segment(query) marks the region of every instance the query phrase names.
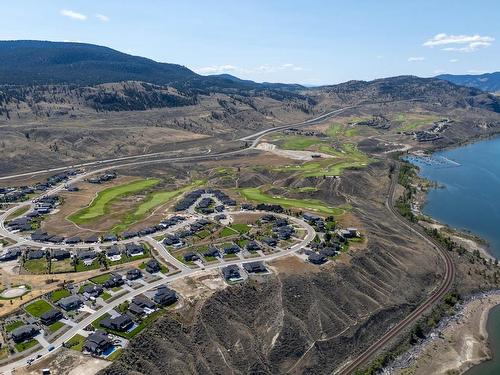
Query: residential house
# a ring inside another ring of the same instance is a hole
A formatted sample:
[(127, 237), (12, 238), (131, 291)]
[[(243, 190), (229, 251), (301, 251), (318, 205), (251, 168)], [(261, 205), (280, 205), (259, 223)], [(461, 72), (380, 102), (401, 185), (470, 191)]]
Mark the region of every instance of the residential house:
[(225, 280), (230, 281), (238, 281), (242, 279), (241, 276), (239, 267), (236, 265), (230, 265), (221, 269)]
[(209, 257), (219, 257), (220, 255), (220, 254), (219, 250), (215, 247), (212, 246), (207, 249), (207, 251), (202, 255)]
[(82, 292), (83, 296), (87, 299), (91, 299), (99, 297), (104, 291), (102, 287), (100, 285), (92, 284), (87, 284), (89, 285), (85, 285), (82, 289)]
[(256, 251), (261, 250), (261, 248), (258, 243), (254, 241), (251, 241), (247, 243), (246, 248), (247, 251), (252, 252)]
[(243, 264), (244, 269), (249, 273), (260, 273), (267, 272), (267, 270), (265, 267), (262, 262), (249, 262), (251, 263), (247, 263)]
[(169, 288), (165, 286), (160, 286), (157, 290), (157, 291), (153, 297), (153, 299), (157, 304), (162, 305), (170, 305), (176, 302), (177, 300), (177, 296), (175, 292)]
[(111, 261), (117, 261), (121, 260), (122, 251), (121, 250), (117, 245), (115, 245), (108, 248), (106, 250), (106, 258), (107, 258)]
[(161, 267), (159, 263), (154, 259), (150, 259), (146, 264), (146, 271), (150, 273), (156, 273), (160, 271), (161, 271)]
[(117, 236), (115, 234), (109, 233), (111, 234), (107, 234), (102, 238), (103, 242), (113, 242), (118, 240)]
[(8, 261), (17, 259), (21, 254), (22, 253), (21, 249), (17, 248), (11, 248), (5, 253), (0, 256), (0, 261)]
[(108, 280), (103, 284), (103, 287), (108, 288), (114, 288), (120, 286), (124, 284), (124, 281), (122, 276), (118, 274), (112, 274)]
[(71, 253), (67, 250), (63, 249), (56, 249), (52, 251), (52, 253), (51, 258), (55, 260), (59, 261), (70, 258), (71, 257)]
[(128, 315), (124, 314), (112, 318), (110, 317), (104, 318), (100, 323), (101, 326), (115, 331), (123, 332), (128, 330), (134, 324), (132, 320)]
[(274, 238), (269, 237), (262, 239), (262, 243), (263, 242), (267, 245), (271, 247), (273, 247), (277, 246), (277, 240)]
[(194, 261), (199, 260), (199, 255), (193, 252), (186, 252), (183, 257), (186, 262), (190, 262)]
[(52, 309), (40, 315), (40, 319), (43, 324), (48, 326), (58, 321), (64, 317), (61, 311), (57, 309)]
[(43, 250), (32, 250), (28, 252), (26, 257), (27, 257), (28, 260), (33, 260), (40, 259), (45, 257), (45, 251)]
[(140, 256), (144, 255), (144, 249), (142, 245), (140, 245), (133, 243), (127, 243), (125, 246), (125, 251), (127, 255), (127, 256), (131, 257)]
[(79, 308), (83, 303), (81, 299), (78, 296), (74, 295), (70, 295), (72, 296), (65, 297), (61, 299), (58, 301), (58, 305), (65, 310), (68, 311), (74, 310)]
[(234, 244), (232, 244), (224, 248), (224, 253), (227, 254), (235, 254), (241, 251), (241, 249), (238, 245)]
[(39, 329), (37, 326), (33, 325), (25, 325), (15, 329), (11, 332), (11, 336), (14, 342), (18, 343), (31, 339), (39, 333)]
[(90, 266), (96, 258), (97, 256), (95, 251), (89, 250), (88, 250), (80, 252), (77, 256), (86, 266)]
[(83, 349), (88, 352), (96, 355), (100, 355), (107, 351), (113, 347), (113, 343), (106, 332), (101, 330), (98, 330), (88, 336), (84, 344)]
[(309, 262), (319, 265), (324, 263), (328, 260), (327, 259), (324, 255), (315, 253), (313, 253), (308, 256), (308, 258)]
[(80, 237), (76, 236), (68, 238), (67, 238), (65, 242), (67, 243), (65, 244), (76, 244), (82, 242)]
[(127, 280), (134, 280), (138, 279), (142, 277), (142, 272), (138, 269), (132, 269), (127, 271), (126, 276)]

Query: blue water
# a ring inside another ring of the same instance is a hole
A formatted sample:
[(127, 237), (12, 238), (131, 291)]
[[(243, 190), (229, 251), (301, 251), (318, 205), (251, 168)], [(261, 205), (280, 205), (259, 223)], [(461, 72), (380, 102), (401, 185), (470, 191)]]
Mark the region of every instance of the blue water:
[[(423, 208), (423, 212), (443, 223), (455, 228), (468, 230), (488, 241), (491, 245), (490, 251), (496, 258), (500, 258), (500, 137), (433, 154), (432, 158), (419, 161), (411, 160), (420, 167), (422, 176), (436, 182), (444, 188), (431, 189), (428, 194), (426, 203)], [(437, 162), (431, 162), (435, 157)]]
[(107, 350), (102, 353), (103, 356), (106, 357), (110, 355), (116, 350), (118, 349), (114, 346), (110, 346)]
[(492, 356), (492, 360), (485, 362), (473, 367), (464, 374), (467, 375), (498, 375), (500, 372), (500, 323), (499, 325), (500, 317), (500, 305), (497, 305), (490, 311), (487, 322), (488, 340), (488, 344), (491, 350)]

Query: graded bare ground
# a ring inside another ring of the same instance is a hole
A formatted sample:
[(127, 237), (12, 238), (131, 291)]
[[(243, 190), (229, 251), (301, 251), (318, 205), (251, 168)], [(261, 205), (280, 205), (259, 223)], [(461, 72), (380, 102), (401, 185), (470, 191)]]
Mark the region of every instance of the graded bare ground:
[(15, 372), (16, 375), (37, 375), (41, 374), (42, 369), (50, 368), (51, 375), (94, 375), (111, 364), (111, 362), (90, 356), (86, 356), (73, 350), (62, 348), (55, 353), (44, 358), (36, 362), (33, 365), (18, 369)]

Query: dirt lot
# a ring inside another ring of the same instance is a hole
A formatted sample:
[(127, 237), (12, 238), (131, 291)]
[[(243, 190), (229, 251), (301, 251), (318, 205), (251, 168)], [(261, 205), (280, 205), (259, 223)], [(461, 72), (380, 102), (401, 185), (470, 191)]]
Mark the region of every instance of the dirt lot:
[(186, 299), (193, 303), (196, 300), (206, 298), (213, 294), (217, 290), (225, 289), (227, 285), (223, 280), (217, 269), (212, 271), (200, 273), (191, 277), (181, 278), (171, 283), (172, 288), (174, 289)]
[(93, 375), (110, 365), (112, 363), (108, 361), (87, 356), (73, 350), (62, 348), (55, 353), (37, 362), (31, 366), (19, 369), (14, 372), (15, 375), (40, 375), (42, 369), (49, 368), (52, 375)]
[(270, 268), (277, 273), (288, 275), (299, 274), (306, 274), (312, 272), (321, 272), (321, 268), (313, 265), (304, 261), (295, 256), (292, 255), (280, 258), (273, 261), (268, 264), (269, 268)]

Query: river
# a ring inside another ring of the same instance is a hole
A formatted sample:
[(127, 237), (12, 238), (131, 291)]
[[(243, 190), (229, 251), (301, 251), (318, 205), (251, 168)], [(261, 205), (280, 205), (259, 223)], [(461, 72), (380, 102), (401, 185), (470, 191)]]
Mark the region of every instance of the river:
[(422, 176), (439, 183), (442, 187), (430, 190), (427, 197), (427, 201), (423, 208), (424, 213), (455, 228), (468, 230), (487, 240), (490, 244), (490, 253), (500, 260), (500, 137), (490, 140), (483, 141), (457, 148), (439, 152), (433, 155), (430, 162), (426, 160), (414, 161), (420, 167)]
[[(426, 203), (423, 208), (424, 213), (454, 228), (467, 230), (476, 234), (488, 241), (490, 245), (490, 253), (500, 260), (500, 137), (490, 140), (482, 141), (457, 148), (438, 152), (431, 157), (411, 161), (420, 167), (420, 175), (438, 183), (440, 187), (431, 189), (428, 194)], [(470, 369), (465, 375), (487, 375), (500, 374), (500, 304), (492, 309), (489, 315), (487, 324), (488, 338), (493, 355), (493, 360), (481, 364)]]

